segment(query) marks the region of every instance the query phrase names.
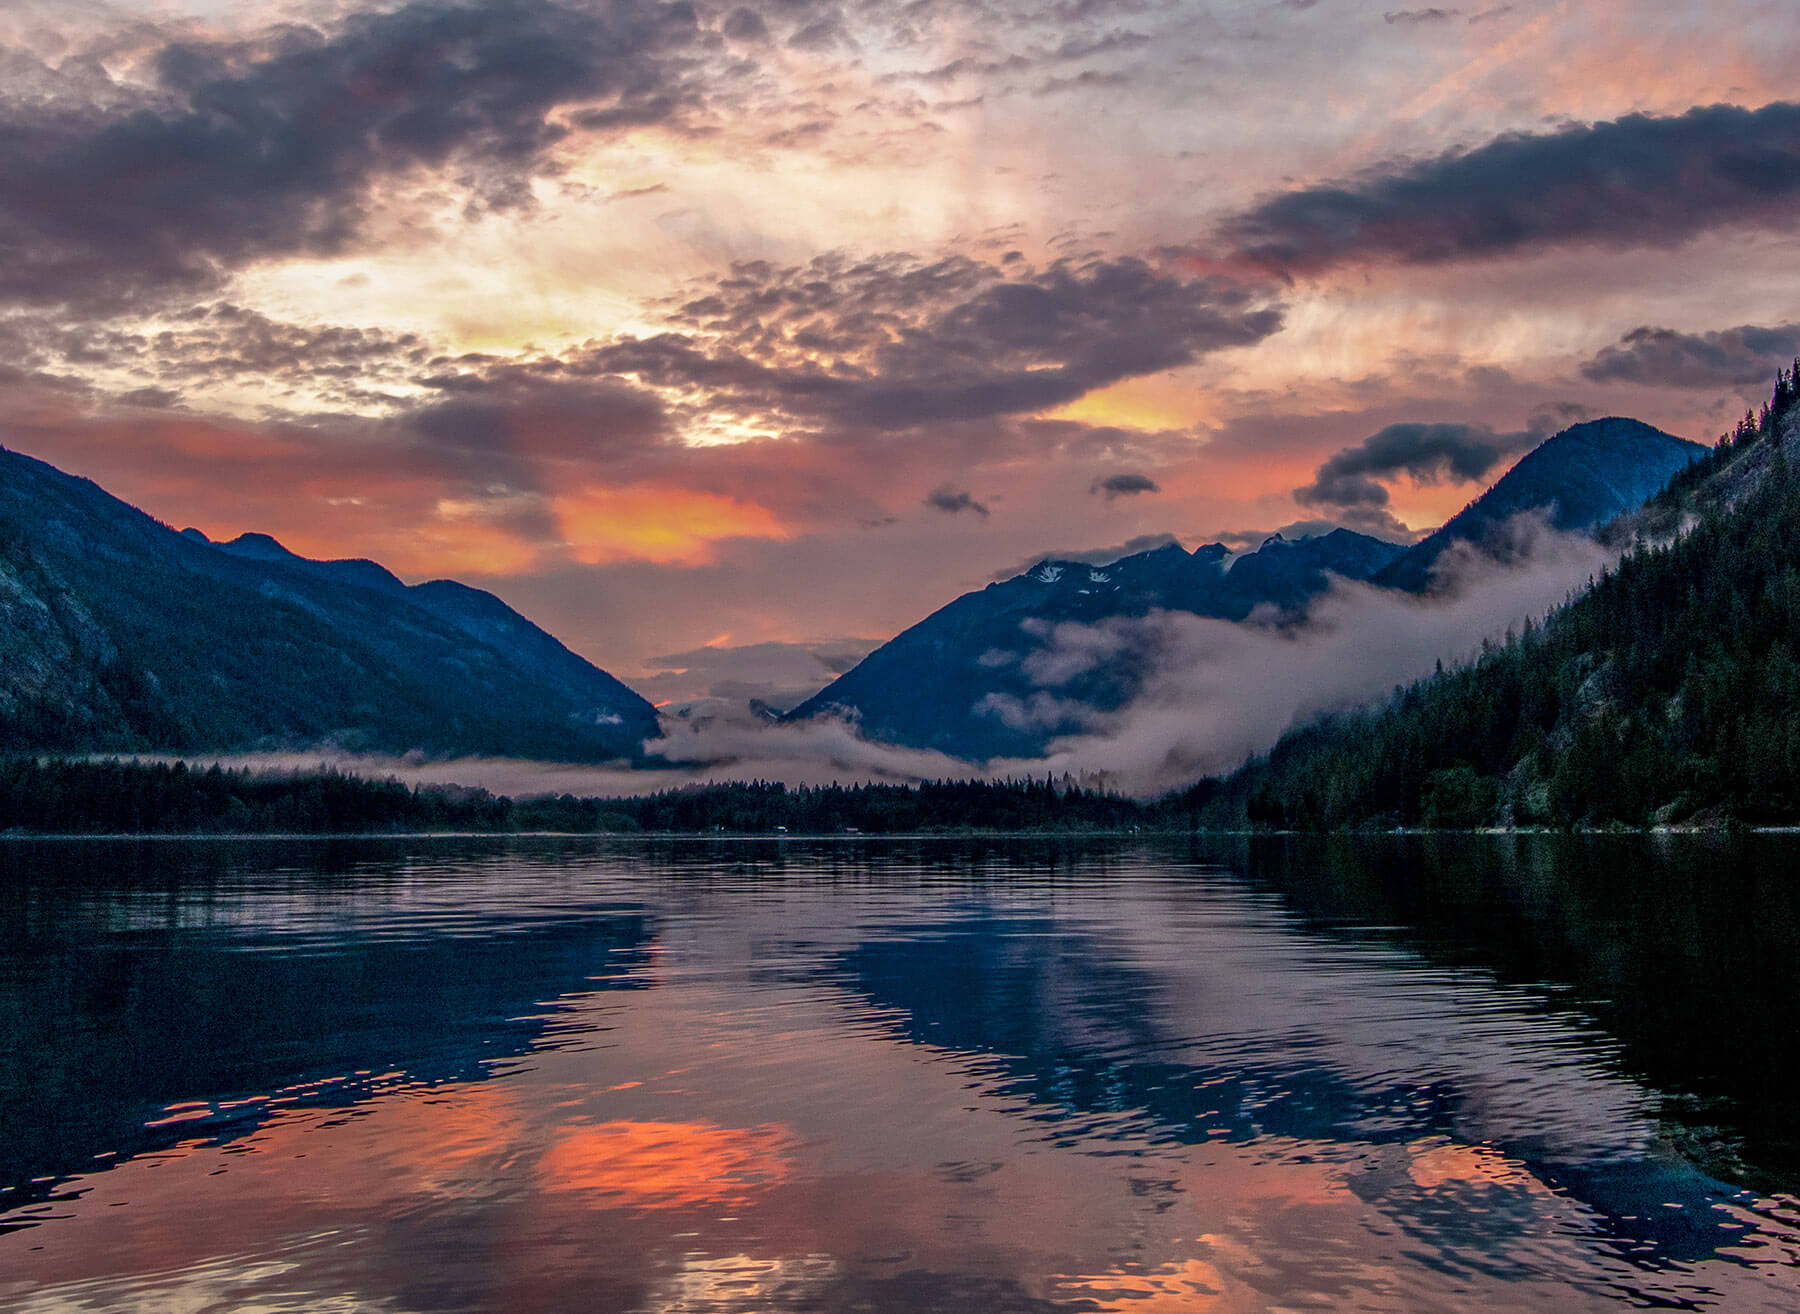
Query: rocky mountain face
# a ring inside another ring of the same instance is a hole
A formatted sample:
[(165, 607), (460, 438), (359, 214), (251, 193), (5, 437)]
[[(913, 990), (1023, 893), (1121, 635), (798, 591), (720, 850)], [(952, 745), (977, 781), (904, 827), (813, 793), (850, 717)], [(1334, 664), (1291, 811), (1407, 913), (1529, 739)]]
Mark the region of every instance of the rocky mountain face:
[(523, 756), (593, 761), (633, 757), (658, 724), (651, 705), (486, 593), (447, 580), (409, 587), (372, 561), (309, 562), (261, 534), (213, 545), (196, 531), (175, 532), (87, 481), (0, 448), (0, 747), (88, 751), (351, 750)]

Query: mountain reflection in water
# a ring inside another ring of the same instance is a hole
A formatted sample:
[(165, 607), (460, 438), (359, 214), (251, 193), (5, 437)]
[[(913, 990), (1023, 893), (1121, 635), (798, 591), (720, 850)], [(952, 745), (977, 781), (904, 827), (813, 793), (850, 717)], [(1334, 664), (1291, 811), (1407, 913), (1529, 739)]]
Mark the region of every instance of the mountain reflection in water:
[(1800, 1308), (1793, 1024), (1800, 988), (1800, 927), (1786, 841), (1491, 839), (1430, 841), (433, 841), (12, 844), (0, 847), (0, 1300), (5, 1309), (800, 1310), (1727, 1309)]

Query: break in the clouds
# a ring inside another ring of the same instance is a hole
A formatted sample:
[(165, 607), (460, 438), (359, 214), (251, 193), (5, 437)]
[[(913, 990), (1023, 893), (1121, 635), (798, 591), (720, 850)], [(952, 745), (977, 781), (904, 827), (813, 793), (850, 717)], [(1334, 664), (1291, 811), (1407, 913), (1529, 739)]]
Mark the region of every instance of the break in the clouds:
[(1582, 244), (1619, 249), (1675, 247), (1715, 228), (1761, 227), (1788, 230), (1800, 223), (1800, 104), (1777, 102), (1754, 110), (1726, 104), (1697, 107), (1676, 116), (1631, 115), (1601, 123), (1571, 125), (1549, 133), (1510, 133), (1471, 149), (1454, 149), (1434, 158), (1379, 166), (1349, 180), (1274, 193), (1223, 224), (1218, 237), (1253, 263), (1301, 274), (1351, 262), (1429, 263), (1529, 254), (1565, 245)]
[(1790, 367), (1800, 352), (1800, 323), (1768, 326), (1745, 325), (1706, 333), (1683, 333), (1668, 328), (1637, 327), (1581, 365), (1581, 373), (1589, 380), (1675, 388), (1717, 388), (1767, 385), (1778, 369)]
[(419, 169), (458, 168), (468, 191), (487, 207), (521, 206), (548, 150), (568, 134), (671, 121), (695, 107), (700, 96), (684, 55), (696, 39), (695, 11), (686, 3), (610, 0), (596, 7), (527, 0), (466, 6), (428, 0), (385, 12), (353, 13), (329, 31), (287, 23), (251, 40), (155, 39), (135, 55), (132, 79), (117, 78), (98, 57), (37, 68), (37, 91), (0, 98), (0, 297), (35, 304), (130, 302), (150, 292), (211, 290), (230, 272), (259, 258), (339, 253), (357, 238), (378, 201), (375, 184)]

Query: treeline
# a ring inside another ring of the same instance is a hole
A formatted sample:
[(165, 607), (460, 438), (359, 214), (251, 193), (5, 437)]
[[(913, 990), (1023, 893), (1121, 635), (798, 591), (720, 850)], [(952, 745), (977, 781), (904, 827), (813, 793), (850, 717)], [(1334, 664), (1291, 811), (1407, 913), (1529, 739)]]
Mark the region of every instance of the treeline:
[(1670, 543), (1638, 547), (1580, 596), (1466, 666), (1411, 685), (1380, 709), (1340, 716), (1289, 734), (1267, 755), (1225, 781), (1205, 811), (1206, 823), (1316, 830), (1350, 826), (1625, 825), (1736, 820), (1761, 824), (1800, 822), (1800, 483), (1783, 445), (1800, 400), (1796, 374), (1781, 371), (1772, 399), (1652, 501), (1652, 510), (1691, 522)]
[(690, 786), (640, 797), (580, 798), (570, 795), (516, 799), (462, 786), (410, 786), (395, 780), (370, 780), (330, 770), (283, 775), (125, 760), (67, 760), (20, 757), (0, 762), (0, 830), (43, 834), (392, 833), (428, 831), (622, 833), (830, 834), (851, 831), (874, 834), (980, 831), (1097, 831), (1186, 825), (1190, 815), (1161, 805), (1144, 805), (1070, 781), (966, 782), (790, 788), (776, 781)]
[(497, 830), (507, 828), (509, 801), (480, 790), (412, 788), (395, 780), (369, 780), (328, 770), (289, 776), (126, 760), (57, 760), (26, 756), (0, 761), (0, 831), (70, 834), (221, 833), (353, 833), (419, 830)]

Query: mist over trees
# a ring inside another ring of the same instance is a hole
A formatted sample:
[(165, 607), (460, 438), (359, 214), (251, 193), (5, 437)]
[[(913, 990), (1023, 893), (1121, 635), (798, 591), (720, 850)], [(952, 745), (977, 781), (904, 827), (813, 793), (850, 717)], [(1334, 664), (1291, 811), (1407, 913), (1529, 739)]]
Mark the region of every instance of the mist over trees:
[(1207, 824), (1326, 830), (1346, 826), (1628, 825), (1733, 820), (1764, 824), (1800, 820), (1800, 484), (1787, 450), (1800, 417), (1799, 361), (1795, 373), (1780, 371), (1771, 398), (1615, 531), (1641, 539), (1617, 566), (1540, 623), (1487, 648), (1473, 664), (1413, 683), (1380, 708), (1344, 714), (1298, 730), (1227, 780), (1206, 809)]

